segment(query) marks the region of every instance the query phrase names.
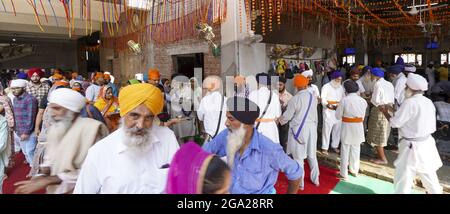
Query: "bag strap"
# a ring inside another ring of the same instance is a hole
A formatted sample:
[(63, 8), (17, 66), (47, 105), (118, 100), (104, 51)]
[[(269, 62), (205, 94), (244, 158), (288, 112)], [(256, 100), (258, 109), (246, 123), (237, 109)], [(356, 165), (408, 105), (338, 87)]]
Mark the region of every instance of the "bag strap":
[[(260, 120), (264, 117), (266, 113), (271, 102), (272, 96), (272, 92), (269, 88), (270, 93), (268, 101), (266, 106), (260, 118), (258, 119)], [(258, 129), (261, 122), (258, 122), (256, 126), (256, 129)]]
[(216, 137), (218, 133), (220, 127), (222, 115), (223, 110), (224, 96), (220, 95), (222, 96), (220, 108), (220, 112), (219, 119), (216, 130), (214, 136), (210, 137), (212, 138)]
[[(311, 93), (309, 92), (308, 91), (309, 95), (309, 100), (308, 107), (303, 118), (301, 123), (297, 131), (294, 135), (294, 139), (298, 142), (299, 142), (298, 139), (299, 136), (306, 120), (308, 114), (312, 103), (312, 97), (313, 97)], [(294, 133), (293, 129), (291, 127), (292, 133)]]
[(101, 112), (103, 117), (105, 117), (106, 114), (111, 106), (113, 105), (114, 101), (112, 98), (111, 101), (103, 108), (102, 112)]

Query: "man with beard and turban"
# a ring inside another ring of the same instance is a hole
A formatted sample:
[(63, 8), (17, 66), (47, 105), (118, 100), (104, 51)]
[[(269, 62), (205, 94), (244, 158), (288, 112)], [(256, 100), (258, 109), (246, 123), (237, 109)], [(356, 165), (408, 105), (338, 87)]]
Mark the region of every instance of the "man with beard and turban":
[(372, 67), (370, 66), (365, 66), (362, 70), (362, 76), (360, 79), (362, 84), (364, 88), (366, 97), (370, 98), (371, 95), (373, 91), (373, 87), (375, 83), (376, 82), (372, 81), (371, 74)]
[(44, 161), (40, 166), (39, 174), (30, 180), (15, 183), (16, 188), (15, 192), (21, 194), (30, 194), (46, 187), (47, 194), (62, 194), (71, 193), (75, 186), (82, 165), (88, 153), (89, 148), (97, 141), (108, 135), (107, 129), (105, 125), (93, 119), (79, 117), (79, 113), (86, 103), (86, 99), (79, 93), (70, 89), (64, 88), (54, 90), (50, 95), (48, 107), (50, 112), (52, 123), (49, 129), (45, 149)]
[(234, 97), (227, 100), (227, 119), (226, 123), (227, 129), (223, 131), (214, 139), (203, 146), (204, 150), (218, 155), (222, 157), (226, 156), (228, 164), (232, 170), (232, 184), (230, 189), (230, 193), (235, 194), (276, 194), (274, 186), (277, 181), (278, 175), (280, 171), (284, 172), (288, 180), (288, 193), (293, 194), (297, 193), (303, 174), (303, 169), (298, 163), (287, 156), (280, 145), (272, 142), (272, 140), (256, 130), (254, 126), (256, 120), (260, 114), (260, 109), (255, 103), (246, 98), (238, 97)]
[[(311, 181), (317, 186), (319, 186), (319, 169), (316, 152), (317, 148), (317, 131), (318, 119), (317, 108), (318, 102), (316, 98), (312, 93), (308, 91), (308, 84), (309, 80), (303, 75), (296, 75), (294, 78), (294, 84), (298, 91), (288, 104), (287, 109), (280, 118), (279, 120), (282, 125), (289, 122), (289, 134), (287, 150), (287, 154), (292, 154), (293, 159), (297, 161), (303, 169), (305, 159), (307, 159), (311, 170), (310, 177)], [(299, 189), (304, 189), (303, 185)], [(301, 184), (303, 184), (303, 176), (302, 180)]]
[(403, 72), (402, 73), (403, 69), (401, 65), (394, 65), (387, 68), (389, 75), (391, 81), (394, 86), (394, 92), (395, 108), (399, 108), (402, 103), (404, 99), (404, 95), (405, 91), (407, 78)]
[(268, 137), (272, 142), (276, 143), (280, 143), (278, 131), (276, 121), (281, 115), (281, 106), (278, 94), (273, 92), (271, 89), (271, 78), (268, 74), (264, 73), (260, 73), (256, 75), (256, 79), (258, 84), (258, 89), (250, 93), (248, 99), (257, 104), (261, 110), (256, 126), (257, 131)]
[(399, 132), (402, 137), (399, 144), (399, 154), (394, 164), (395, 168), (394, 183), (395, 193), (400, 194), (410, 194), (412, 189), (414, 178), (418, 175), (427, 192), (433, 194), (442, 194), (443, 189), (439, 182), (436, 172), (443, 164), (436, 147), (436, 143), (432, 135), (436, 130), (436, 110), (431, 100), (422, 95), (428, 88), (428, 84), (425, 78), (416, 74), (409, 74), (406, 82), (405, 99), (403, 103), (398, 110), (394, 112), (394, 117), (389, 112), (393, 108), (382, 108), (383, 114), (387, 117), (390, 122), (391, 127), (399, 129)]
[(22, 151), (28, 164), (32, 163), (33, 158), (36, 145), (36, 136), (34, 132), (35, 126), (35, 121), (38, 109), (38, 102), (34, 97), (27, 93), (25, 89), (28, 81), (21, 79), (12, 80), (10, 88), (14, 96), (13, 105), (13, 109), (15, 120), (15, 133), (17, 137)]
[(101, 88), (105, 83), (104, 77), (103, 73), (97, 71), (93, 79), (94, 80), (94, 84), (92, 84), (87, 88), (85, 92), (85, 96), (90, 103), (93, 104), (94, 104), (99, 96)]
[[(359, 91), (359, 87), (357, 83), (351, 79), (345, 81), (343, 84), (346, 92), (346, 96), (342, 100), (336, 111), (336, 115), (337, 119), (342, 120), (341, 131), (341, 153), (340, 172), (339, 177), (344, 180), (346, 180), (349, 173), (355, 177), (359, 173), (360, 151), (361, 143), (365, 142), (364, 127), (363, 122), (365, 117), (366, 111), (368, 105), (366, 101), (357, 94)], [(350, 168), (350, 173), (347, 169)]]
[(330, 141), (330, 135), (332, 136), (331, 140), (332, 140), (331, 146), (333, 151), (337, 153), (339, 152), (338, 148), (340, 139), (340, 132), (341, 121), (336, 118), (335, 113), (337, 107), (344, 95), (344, 89), (341, 84), (342, 82), (342, 75), (340, 71), (336, 70), (330, 75), (331, 81), (323, 86), (321, 95), (321, 99), (323, 107), (323, 117), (322, 140), (322, 153), (326, 155), (328, 154), (329, 145)]
[(219, 133), (225, 129), (226, 111), (225, 104), (226, 98), (221, 94), (222, 88), (222, 84), (221, 80), (219, 76), (208, 76), (203, 82), (203, 89), (206, 90), (206, 94), (200, 102), (197, 112), (198, 119), (203, 122), (203, 125), (205, 132), (208, 136), (206, 142), (215, 137)]
[(159, 85), (161, 77), (160, 73), (157, 69), (153, 68), (151, 69), (149, 69), (148, 74), (148, 83), (154, 85), (156, 88)]
[(310, 69), (301, 73), (301, 75), (302, 75), (308, 79), (308, 84), (307, 91), (313, 94), (314, 96), (318, 101), (319, 104), (321, 102), (320, 97), (320, 92), (318, 88), (315, 84), (312, 84), (313, 78), (313, 71)]
[(40, 79), (44, 76), (44, 72), (39, 68), (30, 68), (28, 72), (28, 77), (30, 78), (30, 82), (27, 84), (26, 91), (31, 95), (37, 99), (39, 105), (44, 97), (46, 96), (50, 88), (50, 86), (41, 82)]
[(384, 71), (380, 68), (373, 68), (371, 71), (372, 75), (372, 79), (375, 83), (373, 90), (372, 96), (370, 101), (373, 106), (370, 112), (368, 124), (368, 135), (366, 141), (368, 143), (375, 147), (377, 152), (377, 159), (370, 160), (377, 164), (387, 164), (387, 160), (384, 153), (384, 148), (387, 144), (388, 138), (390, 133), (390, 129), (389, 122), (380, 110), (382, 108), (386, 105), (392, 107), (395, 101), (394, 100), (395, 95), (394, 92), (394, 88), (392, 84), (384, 79)]
[(119, 98), (120, 114), (122, 118), (121, 127), (110, 135), (98, 142), (91, 148), (83, 165), (76, 185), (74, 193), (83, 194), (94, 194), (98, 193), (103, 194), (158, 194), (163, 193), (166, 185), (168, 170), (168, 166), (179, 147), (177, 140), (173, 132), (169, 128), (154, 124), (155, 117), (162, 111), (164, 102), (160, 89), (150, 84), (144, 83), (126, 86), (119, 92)]

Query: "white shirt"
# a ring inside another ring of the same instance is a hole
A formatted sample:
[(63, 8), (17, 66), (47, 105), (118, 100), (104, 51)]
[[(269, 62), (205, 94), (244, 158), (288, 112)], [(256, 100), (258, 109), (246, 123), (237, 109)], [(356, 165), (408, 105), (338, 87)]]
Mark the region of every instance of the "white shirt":
[(74, 192), (77, 194), (93, 194), (97, 193), (106, 194), (159, 194), (164, 192), (168, 173), (168, 168), (161, 169), (163, 165), (170, 164), (173, 155), (180, 148), (173, 132), (166, 127), (153, 125), (151, 133), (151, 143), (148, 147), (137, 150), (128, 148), (123, 142), (125, 140), (125, 134), (123, 128), (119, 129), (100, 141), (90, 148), (88, 154), (80, 172)]
[(360, 79), (363, 86), (366, 92), (372, 93), (373, 91), (374, 84), (375, 82), (371, 80), (371, 79), (370, 75), (371, 76), (370, 72), (366, 72)]
[(360, 79), (356, 81), (355, 81), (358, 85), (358, 95), (364, 95), (364, 94), (366, 91), (362, 83), (361, 79)]
[(320, 92), (318, 88), (315, 84), (311, 84), (307, 89), (308, 92), (312, 93), (315, 97), (316, 99), (320, 98)]
[(394, 97), (396, 101), (397, 104), (400, 105), (402, 104), (405, 98), (404, 94), (405, 92), (406, 84), (407, 80), (406, 76), (402, 73), (400, 73), (397, 77), (394, 82), (394, 90), (395, 94)]
[(89, 101), (95, 102), (97, 99), (100, 92), (101, 86), (95, 85), (96, 84), (92, 84), (86, 89), (85, 96), (88, 100)]
[[(277, 126), (275, 120), (281, 116), (281, 105), (279, 99), (278, 93), (272, 91), (272, 96), (271, 101), (267, 110), (263, 118), (266, 119), (274, 119), (273, 122), (261, 122), (258, 131), (264, 135), (269, 138), (275, 143), (279, 143), (279, 138)], [(269, 88), (262, 86), (258, 90), (252, 91), (249, 95), (249, 100), (250, 100), (258, 105), (260, 109), (260, 118), (267, 104), (270, 94)]]
[(436, 110), (434, 104), (427, 98), (420, 94), (415, 95), (406, 99), (390, 120), (391, 127), (399, 129), (399, 135), (408, 138), (415, 138), (424, 137), (433, 133), (436, 131)]
[(336, 118), (334, 110), (329, 109), (326, 107), (329, 101), (331, 101), (340, 102), (344, 96), (344, 89), (341, 84), (338, 88), (334, 88), (331, 84), (333, 83), (331, 81), (323, 86), (321, 96), (321, 101), (324, 108), (323, 109), (324, 114), (323, 119), (330, 122), (335, 121), (336, 123)]
[(392, 84), (384, 79), (385, 78), (380, 78), (379, 80), (375, 82), (372, 95), (371, 102), (374, 106), (376, 106), (388, 104), (394, 104), (394, 88)]
[[(351, 93), (342, 99), (342, 100), (336, 111), (336, 117), (339, 121), (343, 117), (352, 118), (362, 118), (364, 119), (367, 107), (368, 106), (367, 102), (356, 93)], [(341, 129), (341, 142), (345, 144), (358, 145), (365, 141), (364, 128), (363, 123), (352, 123), (342, 122)]]
[[(226, 119), (226, 99), (219, 92), (215, 91), (209, 94), (208, 94), (201, 100), (199, 108), (197, 112), (197, 115), (200, 121), (203, 121), (205, 132), (209, 134), (212, 138), (216, 132), (219, 119), (220, 115), (220, 110), (222, 110), (222, 116), (220, 120), (220, 124), (219, 129), (217, 133), (219, 133), (226, 128), (225, 123)], [(223, 105), (221, 106), (222, 98), (223, 100)]]

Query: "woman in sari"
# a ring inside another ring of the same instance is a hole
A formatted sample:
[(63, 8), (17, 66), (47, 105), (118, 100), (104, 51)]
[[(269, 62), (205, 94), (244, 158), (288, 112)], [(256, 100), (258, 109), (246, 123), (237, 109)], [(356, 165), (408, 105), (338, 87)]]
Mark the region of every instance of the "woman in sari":
[(195, 143), (190, 142), (183, 145), (175, 154), (169, 167), (168, 179), (166, 187), (166, 194), (225, 194), (229, 193), (229, 188), (231, 184), (231, 172), (226, 163), (216, 156), (205, 151)]
[(4, 116), (7, 122), (8, 128), (8, 144), (10, 145), (11, 151), (11, 155), (9, 163), (8, 168), (12, 167), (14, 164), (14, 158), (12, 154), (16, 153), (15, 152), (14, 143), (13, 144), (14, 136), (14, 129), (15, 123), (14, 114), (12, 108), (12, 102), (4, 91), (0, 83), (0, 115)]
[(101, 90), (98, 98), (94, 105), (101, 113), (105, 120), (108, 128), (110, 132), (111, 133), (117, 129), (119, 125), (120, 116), (119, 113), (119, 105), (117, 97), (113, 97), (112, 87), (108, 86), (104, 86)]

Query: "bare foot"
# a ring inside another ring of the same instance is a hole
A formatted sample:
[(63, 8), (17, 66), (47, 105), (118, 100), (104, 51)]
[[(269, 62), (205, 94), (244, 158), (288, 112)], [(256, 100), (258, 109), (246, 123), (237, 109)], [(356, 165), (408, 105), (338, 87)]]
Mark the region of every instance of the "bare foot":
[(388, 163), (388, 161), (387, 160), (375, 159), (373, 159), (369, 160), (373, 163), (381, 165), (387, 165)]

